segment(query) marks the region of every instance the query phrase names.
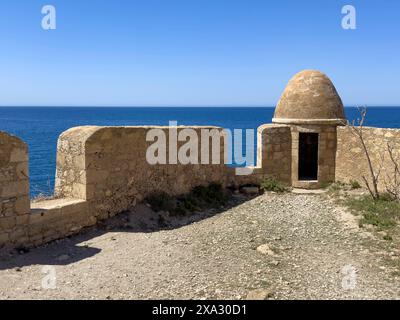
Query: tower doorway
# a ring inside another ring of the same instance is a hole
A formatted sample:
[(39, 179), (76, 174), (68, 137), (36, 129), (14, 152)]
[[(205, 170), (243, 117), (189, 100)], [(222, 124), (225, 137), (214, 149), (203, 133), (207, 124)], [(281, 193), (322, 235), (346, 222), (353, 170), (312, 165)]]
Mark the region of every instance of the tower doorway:
[(314, 180), (318, 180), (318, 143), (319, 133), (307, 133), (299, 132), (299, 151), (298, 174), (298, 179), (304, 181)]

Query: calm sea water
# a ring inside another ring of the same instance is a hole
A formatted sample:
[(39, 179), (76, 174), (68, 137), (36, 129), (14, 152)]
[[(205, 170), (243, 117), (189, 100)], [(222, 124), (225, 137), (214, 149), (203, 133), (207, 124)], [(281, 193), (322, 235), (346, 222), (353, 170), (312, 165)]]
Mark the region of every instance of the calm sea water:
[[(230, 129), (255, 129), (263, 123), (270, 123), (275, 109), (271, 107), (250, 108), (246, 107), (185, 108), (181, 107), (156, 108), (142, 107), (128, 108), (62, 107), (0, 107), (0, 131), (5, 131), (21, 138), (29, 144), (31, 189), (31, 197), (40, 193), (49, 194), (53, 193), (54, 184), (56, 149), (57, 138), (64, 131), (73, 126), (88, 125), (111, 125), (115, 126), (134, 125), (168, 125), (169, 121), (177, 120), (179, 125), (214, 125)], [(400, 107), (368, 107), (367, 125), (372, 126), (391, 128), (400, 128)], [(354, 108), (346, 108), (347, 119), (355, 119), (358, 115), (358, 111)]]

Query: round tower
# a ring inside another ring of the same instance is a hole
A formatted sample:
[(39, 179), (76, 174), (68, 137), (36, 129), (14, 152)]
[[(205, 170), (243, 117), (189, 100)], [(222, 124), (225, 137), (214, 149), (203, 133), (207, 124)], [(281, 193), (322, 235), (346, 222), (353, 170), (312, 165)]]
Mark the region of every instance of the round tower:
[(338, 125), (344, 124), (345, 118), (343, 104), (331, 80), (324, 74), (315, 70), (304, 70), (293, 77), (286, 87), (276, 107), (273, 122), (290, 126), (292, 141), (292, 163), (291, 174), (293, 186), (301, 188), (319, 188), (322, 184), (335, 181), (335, 161), (337, 138), (336, 130)]

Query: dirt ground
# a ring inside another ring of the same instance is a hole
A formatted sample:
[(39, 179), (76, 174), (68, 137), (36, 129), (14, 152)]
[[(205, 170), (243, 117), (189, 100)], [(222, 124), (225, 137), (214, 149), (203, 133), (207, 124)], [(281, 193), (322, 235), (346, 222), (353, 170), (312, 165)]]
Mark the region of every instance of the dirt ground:
[(336, 205), (324, 195), (267, 193), (252, 199), (245, 199), (240, 195), (235, 196), (236, 205), (220, 212), (211, 210), (183, 219), (170, 219), (165, 215), (159, 216), (142, 204), (134, 212), (122, 214), (103, 225), (87, 230), (82, 234), (27, 251), (0, 252), (0, 299), (233, 299), (257, 298), (278, 299), (400, 299), (400, 278), (396, 263), (400, 258), (400, 248), (396, 241), (388, 242), (368, 230), (360, 228), (354, 216)]

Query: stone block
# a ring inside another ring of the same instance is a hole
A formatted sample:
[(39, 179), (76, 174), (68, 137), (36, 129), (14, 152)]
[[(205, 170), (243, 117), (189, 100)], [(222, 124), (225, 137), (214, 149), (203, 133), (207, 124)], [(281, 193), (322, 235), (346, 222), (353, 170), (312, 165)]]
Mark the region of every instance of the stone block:
[(0, 231), (0, 248), (4, 246), (5, 245), (9, 244), (10, 240), (9, 235), (9, 233), (5, 233)]
[(26, 148), (13, 148), (10, 155), (10, 162), (28, 162), (28, 154)]
[(10, 231), (9, 238), (10, 242), (17, 242), (21, 243), (22, 242), (26, 242), (28, 238), (28, 229), (25, 227), (19, 227), (11, 232)]
[(16, 218), (14, 217), (0, 217), (0, 231), (3, 230), (9, 230), (13, 229), (16, 225)]
[(2, 186), (1, 197), (6, 198), (15, 197), (21, 195), (28, 195), (29, 193), (29, 182), (26, 180), (22, 180), (18, 181), (15, 181), (9, 182)]
[(16, 169), (15, 167), (16, 173), (16, 177), (20, 180), (27, 180), (29, 179), (29, 175), (28, 162), (22, 162), (17, 164), (16, 165)]
[(30, 200), (29, 196), (21, 196), (23, 197), (18, 197), (15, 202), (15, 213), (18, 215), (22, 215), (26, 214), (30, 212)]
[(30, 215), (28, 214), (23, 214), (25, 215), (20, 215), (16, 217), (16, 222), (17, 226), (24, 226), (28, 224), (29, 224), (30, 219)]

